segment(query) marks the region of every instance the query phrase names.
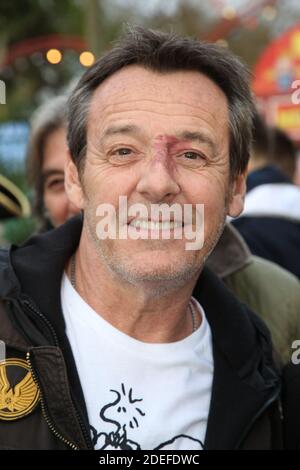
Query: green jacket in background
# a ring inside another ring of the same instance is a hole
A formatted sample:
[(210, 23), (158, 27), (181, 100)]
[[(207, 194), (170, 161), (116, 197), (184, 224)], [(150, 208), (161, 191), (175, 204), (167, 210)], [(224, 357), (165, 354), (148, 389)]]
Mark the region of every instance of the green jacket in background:
[(231, 224), (227, 224), (223, 233), (217, 245), (207, 261), (207, 266), (220, 277), (239, 299), (264, 320), (270, 330), (274, 346), (284, 365), (288, 363), (293, 352), (292, 345), (293, 341), (300, 338), (300, 283), (297, 277), (274, 263), (251, 254), (243, 238)]

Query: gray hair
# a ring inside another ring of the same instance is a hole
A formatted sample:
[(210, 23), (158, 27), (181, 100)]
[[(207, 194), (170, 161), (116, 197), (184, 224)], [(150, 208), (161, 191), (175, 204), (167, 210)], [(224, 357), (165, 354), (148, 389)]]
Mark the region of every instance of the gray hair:
[(87, 121), (90, 102), (94, 91), (103, 81), (124, 67), (134, 64), (143, 66), (151, 70), (164, 73), (184, 70), (197, 71), (205, 75), (218, 85), (227, 97), (229, 112), (230, 146), (230, 174), (232, 178), (241, 173), (246, 169), (249, 158), (252, 133), (252, 117), (254, 113), (254, 105), (249, 86), (250, 75), (246, 66), (234, 55), (228, 50), (223, 47), (190, 38), (178, 36), (172, 33), (166, 33), (151, 30), (140, 27), (134, 27), (129, 29), (110, 51), (104, 55), (82, 76), (70, 97), (69, 104), (68, 131), (67, 139), (71, 156), (79, 171), (83, 171), (87, 142)]

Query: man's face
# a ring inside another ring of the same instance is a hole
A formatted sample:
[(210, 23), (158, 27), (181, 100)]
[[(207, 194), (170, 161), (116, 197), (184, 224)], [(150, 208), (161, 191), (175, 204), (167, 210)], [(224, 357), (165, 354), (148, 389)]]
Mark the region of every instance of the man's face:
[[(88, 117), (86, 161), (81, 183), (68, 183), (70, 197), (76, 204), (84, 209), (84, 229), (88, 235), (87, 240), (111, 270), (123, 278), (134, 282), (163, 280), (179, 284), (185, 282), (197, 273), (219, 237), (223, 228), (226, 214), (237, 215), (242, 208), (243, 177), (229, 184), (229, 121), (227, 101), (223, 92), (207, 77), (197, 72), (156, 73), (139, 66), (129, 66), (116, 73), (99, 86), (92, 98)], [(186, 239), (118, 239), (98, 240), (96, 233), (97, 218), (96, 209), (100, 204), (108, 203), (118, 208), (119, 196), (126, 196), (128, 207), (140, 202), (150, 209), (151, 204), (165, 203), (169, 205), (176, 203), (182, 206), (204, 204), (204, 244), (201, 250), (186, 250)], [(71, 161), (68, 168), (68, 173), (76, 171)], [(77, 190), (73, 192), (73, 184), (77, 185)]]

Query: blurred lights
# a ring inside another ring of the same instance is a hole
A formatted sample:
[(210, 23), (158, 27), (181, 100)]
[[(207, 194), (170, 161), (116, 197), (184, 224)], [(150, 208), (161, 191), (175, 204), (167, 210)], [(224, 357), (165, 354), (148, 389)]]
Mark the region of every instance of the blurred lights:
[(57, 49), (51, 49), (47, 51), (46, 56), (47, 60), (52, 64), (57, 64), (62, 61), (62, 56), (61, 52)]
[(233, 20), (236, 16), (236, 9), (234, 7), (230, 6), (225, 6), (222, 10), (222, 17), (227, 20)]
[(95, 59), (94, 55), (90, 52), (89, 51), (85, 51), (80, 54), (79, 59), (81, 64), (86, 67), (90, 67), (94, 63)]
[[(56, 49), (52, 48), (54, 49), (49, 49), (46, 54), (46, 57), (49, 63), (53, 64), (57, 64), (61, 62), (62, 58), (62, 54), (60, 50)], [(82, 65), (86, 67), (90, 67), (95, 62), (95, 58), (93, 54), (89, 51), (84, 51), (79, 55), (79, 60)]]
[(274, 20), (277, 14), (277, 11), (275, 7), (268, 5), (270, 6), (265, 6), (262, 10), (262, 15), (265, 20), (270, 21)]

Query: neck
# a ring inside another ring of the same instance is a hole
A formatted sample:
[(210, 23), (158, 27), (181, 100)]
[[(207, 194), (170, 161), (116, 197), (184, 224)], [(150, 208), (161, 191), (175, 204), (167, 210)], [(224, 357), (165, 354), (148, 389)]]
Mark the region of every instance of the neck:
[[(189, 307), (190, 298), (198, 275), (192, 280), (180, 288), (168, 286), (163, 290), (153, 283), (143, 283), (134, 285), (121, 279), (115, 274), (111, 272), (99, 258), (95, 259), (94, 253), (90, 257), (81, 240), (76, 255), (76, 268), (75, 272), (76, 284), (76, 289), (80, 296), (97, 312), (107, 321), (124, 333), (141, 341), (152, 343), (167, 343), (181, 340), (192, 333), (194, 324), (198, 328), (201, 323), (201, 316), (197, 309), (193, 309), (196, 314), (194, 320)], [(70, 262), (67, 269), (70, 280), (72, 279), (71, 264)]]

